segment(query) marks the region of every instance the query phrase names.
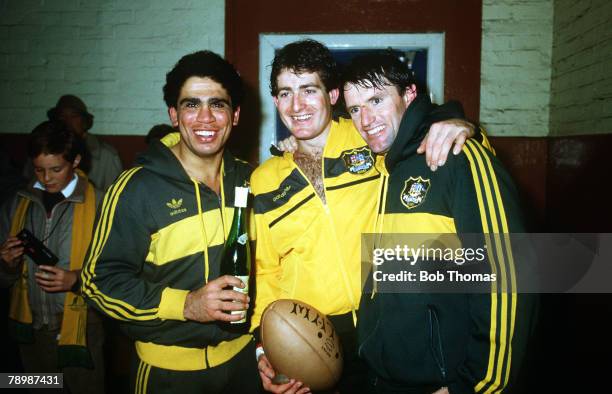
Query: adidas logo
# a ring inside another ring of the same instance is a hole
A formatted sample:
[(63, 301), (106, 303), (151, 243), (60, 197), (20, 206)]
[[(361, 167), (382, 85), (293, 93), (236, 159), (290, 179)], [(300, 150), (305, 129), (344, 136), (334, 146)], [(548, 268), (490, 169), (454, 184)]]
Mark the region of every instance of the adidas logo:
[(183, 199), (181, 199), (177, 200), (173, 198), (171, 201), (166, 203), (167, 206), (172, 209), (177, 209), (181, 207), (183, 202)]
[(173, 198), (171, 201), (166, 203), (166, 206), (171, 209), (170, 216), (173, 216), (182, 213), (186, 212), (188, 210), (185, 208), (181, 208), (183, 203), (183, 199), (182, 198), (177, 200)]

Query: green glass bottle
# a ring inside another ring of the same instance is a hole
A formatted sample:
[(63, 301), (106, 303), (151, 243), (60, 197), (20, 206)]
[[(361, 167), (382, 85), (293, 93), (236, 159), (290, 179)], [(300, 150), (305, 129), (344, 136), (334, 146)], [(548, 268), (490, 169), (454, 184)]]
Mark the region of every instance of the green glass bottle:
[[(245, 284), (245, 288), (234, 287), (233, 290), (248, 294), (249, 290), (249, 280), (251, 269), (251, 254), (246, 224), (247, 216), (247, 208), (248, 188), (244, 187), (236, 187), (235, 192), (234, 215), (228, 237), (225, 243), (223, 256), (220, 268), (220, 275), (231, 275), (237, 277)], [(246, 323), (246, 311), (232, 311), (232, 314), (238, 314), (245, 313), (245, 318), (231, 323), (242, 325)]]

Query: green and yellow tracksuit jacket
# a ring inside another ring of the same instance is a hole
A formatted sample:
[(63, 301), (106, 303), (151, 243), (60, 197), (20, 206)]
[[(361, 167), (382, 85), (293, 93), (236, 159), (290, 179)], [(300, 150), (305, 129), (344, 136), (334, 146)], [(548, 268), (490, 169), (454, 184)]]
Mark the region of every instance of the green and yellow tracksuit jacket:
[(124, 172), (108, 190), (99, 211), (87, 260), (82, 272), (83, 290), (90, 304), (112, 318), (117, 319), (127, 335), (135, 340), (136, 350), (141, 360), (156, 367), (172, 370), (199, 370), (221, 364), (235, 356), (248, 342), (251, 336), (227, 332), (215, 322), (203, 323), (184, 320), (183, 310), (187, 294), (219, 276), (222, 251), (233, 217), (234, 186), (244, 186), (251, 173), (250, 166), (225, 152), (221, 168), (222, 174), (221, 196), (189, 177), (169, 148), (180, 141), (180, 134), (174, 133), (164, 138), (161, 143), (155, 143), (139, 161), (140, 165)]
[[(512, 254), (508, 238), (491, 236), (489, 260), (498, 274), (497, 286), (507, 286), (508, 291), (474, 294), (418, 294), (376, 293), (363, 295), (359, 315), (359, 353), (376, 375), (381, 385), (424, 392), (432, 392), (447, 385), (451, 394), (474, 392), (497, 392), (505, 387), (518, 368), (525, 349), (527, 334), (530, 330), (534, 306), (533, 299), (516, 293)], [(397, 137), (389, 152), (377, 162), (383, 181), (380, 193), (384, 202), (377, 223), (377, 233), (451, 233), (506, 234), (512, 232), (525, 232), (516, 191), (509, 176), (496, 158), (475, 139), (468, 140), (461, 154), (449, 157), (446, 165), (433, 172), (427, 167), (424, 156), (416, 154), (416, 150), (436, 116), (434, 107), (426, 96), (417, 96), (404, 114)], [(411, 190), (415, 182), (421, 185)]]
[(319, 198), (310, 182), (294, 162), (292, 154), (286, 153), (281, 157), (272, 157), (254, 171), (251, 181), (251, 186), (254, 196), (254, 220), (257, 235), (256, 258), (256, 296), (252, 327), (258, 326), (262, 312), (269, 303), (282, 298), (298, 299), (311, 305), (328, 315), (338, 315), (354, 312), (358, 307), (361, 289), (360, 254), (360, 236), (364, 229), (373, 229), (377, 200), (373, 198), (378, 188), (379, 172), (375, 169), (373, 155), (349, 119), (341, 119), (333, 122), (323, 153), (323, 176), (326, 204)]

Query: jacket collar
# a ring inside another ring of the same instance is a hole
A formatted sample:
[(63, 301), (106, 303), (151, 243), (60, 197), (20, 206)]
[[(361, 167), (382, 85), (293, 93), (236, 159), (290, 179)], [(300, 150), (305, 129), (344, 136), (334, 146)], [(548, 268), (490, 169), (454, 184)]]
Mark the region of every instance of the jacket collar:
[[(146, 152), (137, 158), (137, 164), (142, 166), (160, 175), (183, 183), (187, 183), (191, 184), (191, 180), (185, 171), (180, 162), (171, 151), (170, 148), (180, 142), (181, 134), (178, 132), (166, 135), (161, 141), (153, 141)], [(233, 155), (225, 148), (223, 154), (222, 167), (224, 171), (223, 176), (234, 172), (236, 167), (236, 161)]]
[[(78, 180), (78, 176), (75, 172), (73, 178), (61, 191), (61, 192), (65, 198), (69, 197), (74, 191), (76, 187)], [(41, 190), (45, 191), (45, 187), (38, 181), (35, 181), (32, 187), (35, 189)]]
[(465, 117), (462, 105), (456, 101), (450, 101), (442, 105), (438, 105), (432, 104), (429, 98), (426, 94), (419, 94), (409, 105), (402, 118), (396, 138), (385, 158), (385, 165), (390, 173), (397, 164), (408, 157), (415, 155), (418, 147), (433, 123), (454, 118), (459, 118), (463, 119)]
[(396, 164), (404, 158), (415, 153), (428, 128), (423, 127), (425, 118), (433, 108), (432, 104), (429, 98), (426, 94), (418, 94), (416, 98), (410, 103), (401, 120), (396, 138), (385, 158), (385, 165), (390, 173)]
[[(86, 176), (79, 172), (75, 173), (77, 176), (76, 184), (73, 191), (65, 200), (66, 201), (77, 203), (81, 203), (84, 202), (85, 196), (85, 192), (88, 181)], [(43, 191), (35, 187), (36, 182), (35, 180), (30, 182), (26, 188), (17, 192), (18, 195), (28, 199), (35, 202), (42, 204), (42, 195)]]

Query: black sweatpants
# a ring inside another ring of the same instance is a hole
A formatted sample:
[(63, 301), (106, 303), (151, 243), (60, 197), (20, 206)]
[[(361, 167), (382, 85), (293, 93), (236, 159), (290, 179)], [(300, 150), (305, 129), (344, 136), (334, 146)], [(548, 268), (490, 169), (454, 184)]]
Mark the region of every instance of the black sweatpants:
[(257, 363), (255, 357), (255, 343), (252, 341), (235, 356), (231, 360), (213, 368), (193, 371), (178, 371), (159, 368), (149, 365), (137, 357), (132, 372), (131, 386), (133, 394), (232, 394), (236, 393), (247, 394), (255, 394), (263, 392), (262, 384), (258, 372)]

